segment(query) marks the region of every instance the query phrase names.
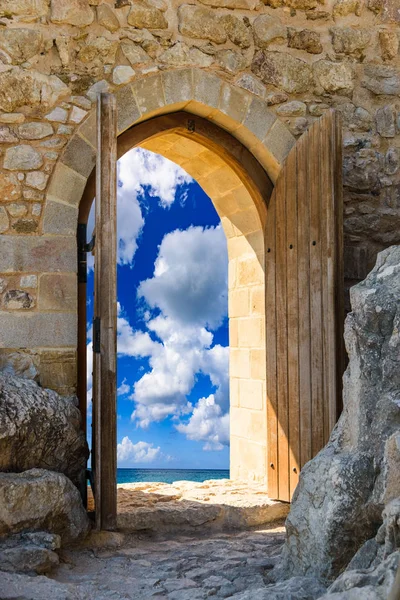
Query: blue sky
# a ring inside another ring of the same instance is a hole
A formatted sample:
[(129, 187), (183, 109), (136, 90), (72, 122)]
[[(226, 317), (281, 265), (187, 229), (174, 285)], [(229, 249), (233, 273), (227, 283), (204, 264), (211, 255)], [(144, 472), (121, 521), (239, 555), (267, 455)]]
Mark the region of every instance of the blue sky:
[[(156, 154), (137, 148), (130, 151), (118, 161), (118, 304), (118, 466), (140, 468), (229, 468), (229, 401), (228, 378), (227, 260), (226, 240), (217, 214), (211, 201), (196, 182), (189, 177), (180, 167)], [(91, 335), (93, 271), (90, 267), (88, 277), (88, 398), (91, 399)], [(93, 228), (93, 212), (87, 228)], [(88, 431), (90, 435), (90, 406)]]

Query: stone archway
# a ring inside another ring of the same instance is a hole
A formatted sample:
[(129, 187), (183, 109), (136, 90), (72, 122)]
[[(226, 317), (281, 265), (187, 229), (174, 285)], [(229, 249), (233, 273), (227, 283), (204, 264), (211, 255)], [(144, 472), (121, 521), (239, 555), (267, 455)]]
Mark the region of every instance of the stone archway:
[[(219, 214), (228, 240), (230, 280), (229, 298), (231, 365), (230, 377), (232, 417), (231, 442), (231, 473), (237, 478), (266, 482), (267, 434), (265, 363), (265, 305), (264, 234), (268, 199), (285, 158), (296, 141), (286, 128), (268, 109), (264, 101), (243, 90), (238, 90), (218, 77), (195, 69), (182, 69), (140, 79), (116, 92), (118, 112), (119, 156), (139, 142), (134, 139), (140, 129), (140, 145), (158, 152), (178, 163), (194, 177), (212, 199)], [(43, 218), (43, 235), (73, 236), (76, 231), (80, 199), (86, 187), (90, 190), (90, 178), (95, 162), (95, 115), (93, 111), (80, 127), (69, 143), (55, 169), (49, 186)], [(156, 120), (171, 114), (171, 122), (165, 121), (159, 131)], [(80, 219), (85, 220), (85, 209), (81, 206)], [(84, 382), (81, 376), (81, 397), (84, 397)], [(180, 123), (176, 121), (177, 110), (181, 112)], [(188, 122), (192, 114), (194, 124)]]

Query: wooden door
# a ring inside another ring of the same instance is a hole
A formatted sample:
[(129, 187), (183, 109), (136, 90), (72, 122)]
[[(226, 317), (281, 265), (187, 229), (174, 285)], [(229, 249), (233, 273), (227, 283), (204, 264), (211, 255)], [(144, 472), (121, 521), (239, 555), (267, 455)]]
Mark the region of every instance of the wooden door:
[(97, 160), (96, 164), (95, 235), (94, 312), (93, 331), (93, 414), (92, 461), (94, 484), (96, 529), (112, 530), (116, 528), (116, 391), (117, 313), (116, 276), (117, 251), (116, 228), (117, 166), (117, 149), (116, 106), (115, 98), (112, 94), (101, 93), (98, 98), (97, 107)]
[(299, 140), (288, 156), (279, 176), (269, 204), (266, 229), (266, 303), (267, 357), (268, 480), (269, 497), (289, 501), (297, 484), (300, 470), (326, 443), (340, 411), (343, 358), (342, 328), (343, 320), (342, 184), (341, 128), (338, 115), (330, 110), (310, 128)]

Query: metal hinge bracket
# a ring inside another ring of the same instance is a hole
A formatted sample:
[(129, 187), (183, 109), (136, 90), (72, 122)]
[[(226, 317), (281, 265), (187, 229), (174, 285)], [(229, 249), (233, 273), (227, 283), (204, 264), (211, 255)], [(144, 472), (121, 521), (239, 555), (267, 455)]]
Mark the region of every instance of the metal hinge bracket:
[(88, 252), (92, 252), (95, 246), (95, 236), (92, 237), (91, 241), (87, 244), (87, 224), (78, 223), (77, 236), (78, 258), (78, 283), (87, 283), (87, 259), (86, 255)]
[(94, 353), (100, 353), (101, 332), (100, 323), (100, 317), (94, 317), (93, 322), (93, 349)]

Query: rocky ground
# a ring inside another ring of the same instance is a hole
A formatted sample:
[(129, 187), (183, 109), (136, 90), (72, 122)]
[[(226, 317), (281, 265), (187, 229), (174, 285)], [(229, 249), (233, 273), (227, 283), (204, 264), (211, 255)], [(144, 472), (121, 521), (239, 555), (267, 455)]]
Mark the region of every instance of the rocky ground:
[[(271, 500), (267, 494), (266, 486), (262, 484), (246, 484), (225, 479), (201, 482), (177, 481), (171, 485), (161, 482), (122, 484), (118, 486), (118, 528), (126, 532), (148, 531), (157, 532), (186, 532), (197, 533), (200, 527), (202, 532), (241, 529), (263, 525), (286, 517), (289, 510), (289, 504)], [(89, 490), (89, 510), (93, 505), (93, 501)]]
[(92, 534), (83, 549), (60, 551), (60, 565), (47, 576), (30, 577), (13, 573), (0, 573), (0, 600), (130, 600), (142, 600), (162, 598), (173, 600), (197, 600), (209, 598), (232, 598), (236, 600), (311, 600), (322, 595), (326, 589), (314, 579), (300, 578), (269, 587), (269, 573), (279, 559), (284, 539), (283, 522), (278, 522), (266, 528), (234, 533), (220, 533), (209, 536), (175, 536), (164, 539), (146, 534)]

